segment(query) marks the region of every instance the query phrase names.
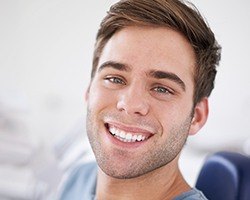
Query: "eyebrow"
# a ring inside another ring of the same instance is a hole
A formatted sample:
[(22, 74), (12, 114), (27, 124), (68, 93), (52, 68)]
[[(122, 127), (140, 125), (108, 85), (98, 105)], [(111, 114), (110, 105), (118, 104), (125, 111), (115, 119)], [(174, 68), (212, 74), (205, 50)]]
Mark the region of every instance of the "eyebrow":
[(175, 82), (176, 83), (183, 89), (184, 92), (186, 89), (185, 83), (180, 79), (182, 78), (179, 78), (176, 74), (169, 72), (155, 70), (151, 70), (149, 73), (149, 76), (157, 79), (168, 79)]
[[(151, 77), (157, 79), (167, 79), (173, 81), (179, 85), (183, 90), (184, 91), (186, 90), (186, 86), (184, 82), (175, 74), (174, 73), (157, 70), (152, 70), (147, 74)], [(100, 65), (98, 72), (102, 71), (102, 70), (107, 68), (111, 68), (122, 71), (126, 71), (127, 72), (132, 70), (130, 66), (126, 64), (118, 62), (112, 61), (107, 61)]]
[(113, 68), (117, 70), (124, 71), (131, 71), (131, 68), (127, 65), (125, 64), (112, 61), (106, 61), (108, 62), (103, 62), (105, 63), (101, 64), (98, 70), (98, 72), (99, 72), (106, 68)]

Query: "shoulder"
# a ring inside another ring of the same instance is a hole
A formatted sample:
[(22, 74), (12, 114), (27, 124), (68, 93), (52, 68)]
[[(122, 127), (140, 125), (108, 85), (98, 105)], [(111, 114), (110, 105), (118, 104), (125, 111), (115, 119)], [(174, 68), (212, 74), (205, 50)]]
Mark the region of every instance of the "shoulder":
[(95, 162), (90, 162), (92, 163), (81, 164), (75, 167), (69, 174), (67, 182), (71, 185), (73, 184), (71, 183), (85, 183), (86, 185), (86, 181), (91, 181), (96, 179), (97, 166)]
[(202, 192), (198, 190), (195, 188), (191, 189), (190, 191), (186, 192), (175, 198), (173, 199), (176, 200), (207, 200), (207, 199)]
[(86, 199), (90, 197), (95, 191), (96, 183), (97, 171), (97, 167), (96, 163), (92, 162), (91, 163), (83, 164), (77, 166), (72, 169), (62, 185), (59, 197), (60, 200), (77, 199)]

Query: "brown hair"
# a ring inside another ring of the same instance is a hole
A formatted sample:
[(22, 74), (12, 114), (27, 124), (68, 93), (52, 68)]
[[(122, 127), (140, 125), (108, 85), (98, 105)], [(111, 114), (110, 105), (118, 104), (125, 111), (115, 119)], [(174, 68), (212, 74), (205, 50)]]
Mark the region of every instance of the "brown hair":
[(167, 27), (177, 31), (186, 37), (192, 46), (196, 55), (197, 62), (194, 74), (194, 82), (195, 86), (194, 97), (194, 105), (204, 97), (208, 97), (211, 93), (214, 87), (214, 80), (217, 72), (216, 65), (218, 65), (220, 58), (220, 47), (216, 41), (213, 33), (204, 20), (196, 8), (191, 3), (187, 4), (179, 0), (122, 0), (112, 6), (103, 20), (100, 26), (100, 28), (97, 34), (95, 47), (91, 77), (94, 77), (103, 48), (109, 39), (118, 31), (125, 27), (135, 25), (156, 26)]

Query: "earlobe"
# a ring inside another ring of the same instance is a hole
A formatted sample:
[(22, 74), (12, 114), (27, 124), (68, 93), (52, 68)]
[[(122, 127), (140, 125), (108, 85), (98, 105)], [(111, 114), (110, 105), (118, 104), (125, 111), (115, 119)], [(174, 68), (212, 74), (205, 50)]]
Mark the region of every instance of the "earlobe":
[(207, 120), (209, 111), (208, 98), (204, 98), (199, 102), (196, 105), (194, 109), (193, 119), (192, 119), (190, 128), (189, 133), (189, 135), (193, 135), (195, 134), (203, 127)]

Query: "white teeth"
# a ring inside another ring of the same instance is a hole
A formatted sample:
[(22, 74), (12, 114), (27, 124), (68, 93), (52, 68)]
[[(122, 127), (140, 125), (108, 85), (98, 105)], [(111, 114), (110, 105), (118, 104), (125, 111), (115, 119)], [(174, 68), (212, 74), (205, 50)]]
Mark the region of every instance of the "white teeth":
[(111, 127), (109, 130), (114, 136), (116, 132), (115, 133), (115, 128)]
[(142, 136), (140, 135), (138, 135), (137, 138), (138, 141), (141, 141), (142, 140)]
[(128, 133), (126, 136), (126, 140), (131, 140), (132, 138), (132, 134)]
[(133, 134), (131, 133), (127, 133), (124, 131), (118, 129), (114, 127), (110, 127), (112, 128), (109, 128), (110, 133), (116, 137), (118, 139), (124, 142), (130, 142), (143, 141), (147, 138), (145, 136)]
[(132, 137), (132, 141), (135, 142), (137, 139), (137, 135), (133, 135)]
[(126, 135), (125, 132), (121, 131), (120, 132), (119, 136), (124, 139), (126, 139)]

